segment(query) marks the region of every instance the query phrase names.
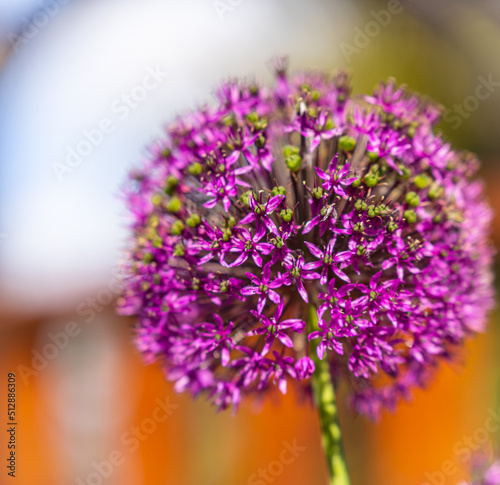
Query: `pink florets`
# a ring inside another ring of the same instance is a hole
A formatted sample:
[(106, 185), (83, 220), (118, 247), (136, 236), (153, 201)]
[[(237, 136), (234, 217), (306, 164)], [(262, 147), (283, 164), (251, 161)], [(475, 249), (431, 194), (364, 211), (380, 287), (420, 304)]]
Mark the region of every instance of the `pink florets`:
[[(331, 78), (321, 73), (306, 73), (288, 79), (282, 68), (272, 89), (238, 81), (224, 82), (217, 94), (217, 104), (182, 117), (167, 129), (166, 137), (152, 148), (152, 157), (131, 175), (125, 194), (132, 220), (133, 242), (127, 259), (121, 312), (138, 318), (137, 344), (149, 359), (159, 357), (177, 390), (207, 394), (217, 406), (237, 405), (243, 394), (264, 390), (275, 383), (283, 393), (289, 380), (306, 381), (315, 369), (312, 357), (329, 360), (334, 377), (353, 383), (354, 404), (359, 411), (371, 414), (393, 404), (413, 386), (424, 384), (431, 369), (472, 333), (482, 330), (492, 302), (491, 249), (487, 238), (491, 212), (483, 200), (481, 184), (472, 180), (478, 165), (473, 155), (454, 151), (432, 128), (438, 122), (437, 108), (392, 82), (381, 84), (372, 97), (351, 98), (348, 78), (343, 71)], [(382, 386), (375, 385), (373, 377), (383, 373), (391, 379)], [(309, 322), (311, 308), (318, 322)]]

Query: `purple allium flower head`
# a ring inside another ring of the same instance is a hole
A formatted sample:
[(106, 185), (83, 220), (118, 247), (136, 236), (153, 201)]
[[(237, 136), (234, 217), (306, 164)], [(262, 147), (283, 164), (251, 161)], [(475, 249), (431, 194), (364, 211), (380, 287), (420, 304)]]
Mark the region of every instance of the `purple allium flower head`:
[[(220, 408), (238, 404), (242, 395), (276, 386), (284, 393), (288, 381), (306, 381), (314, 371), (313, 353), (330, 362), (333, 376), (352, 384), (353, 402), (358, 411), (376, 416), (382, 407), (391, 406), (413, 386), (424, 384), (438, 362), (449, 357), (468, 335), (483, 330), (492, 301), (491, 249), (488, 238), (491, 213), (483, 199), (481, 183), (473, 180), (478, 164), (474, 155), (454, 150), (434, 129), (440, 109), (391, 81), (378, 87), (372, 96), (351, 98), (348, 76), (342, 71), (332, 77), (316, 72), (289, 77), (280, 63), (275, 85), (268, 89), (254, 82), (226, 81), (217, 92), (217, 104), (183, 116), (166, 129), (166, 137), (152, 147), (150, 159), (132, 173), (124, 195), (132, 218), (133, 239), (126, 263), (127, 275), (120, 304), (121, 313), (138, 317), (137, 344), (149, 359), (160, 358), (177, 390), (206, 395)], [(317, 327), (306, 324), (311, 307), (319, 315)]]

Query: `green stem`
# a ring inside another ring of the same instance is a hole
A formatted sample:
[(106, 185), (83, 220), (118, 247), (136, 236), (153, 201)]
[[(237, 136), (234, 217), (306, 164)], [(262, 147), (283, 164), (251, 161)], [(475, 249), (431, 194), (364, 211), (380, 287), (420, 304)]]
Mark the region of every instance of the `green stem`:
[[(331, 377), (329, 362), (326, 357), (321, 361), (317, 356), (316, 349), (313, 345), (311, 356), (315, 364), (315, 371), (312, 377), (312, 385), (315, 402), (317, 406), (320, 420), (323, 446), (326, 456), (330, 480), (330, 485), (350, 485), (350, 481), (345, 458), (334, 387)], [(317, 310), (312, 304), (310, 305), (309, 326), (310, 332), (318, 329), (318, 323)]]

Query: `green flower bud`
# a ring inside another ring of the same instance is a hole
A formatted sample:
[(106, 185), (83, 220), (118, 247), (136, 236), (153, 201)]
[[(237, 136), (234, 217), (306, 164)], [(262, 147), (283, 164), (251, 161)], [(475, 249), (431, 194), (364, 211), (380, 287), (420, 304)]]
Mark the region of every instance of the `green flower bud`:
[(315, 188), (311, 191), (312, 197), (316, 198), (318, 200), (322, 198), (323, 194), (323, 189), (320, 187), (316, 187), (318, 188)]
[(414, 183), (418, 189), (424, 189), (428, 186), (430, 182), (430, 178), (428, 176), (424, 174), (419, 174), (421, 175), (416, 176), (414, 182)]
[(286, 145), (283, 150), (285, 162), (289, 169), (293, 172), (297, 172), (301, 168), (302, 160), (299, 154), (300, 150), (298, 147), (290, 145)]
[(235, 120), (234, 115), (232, 112), (227, 113), (229, 114), (224, 115), (222, 119), (222, 123), (226, 126), (231, 126)]
[(177, 220), (172, 224), (171, 229), (171, 234), (174, 235), (181, 235), (184, 229), (184, 225), (182, 221), (178, 220)]
[(403, 216), (406, 221), (411, 224), (416, 222), (417, 218), (417, 215), (415, 211), (413, 210), (405, 210)]
[(249, 199), (252, 192), (253, 191), (249, 190), (242, 194), (242, 195), (240, 198), (241, 202), (246, 206), (248, 207), (249, 205)]
[(286, 195), (286, 191), (285, 187), (281, 186), (276, 186), (278, 187), (274, 187), (271, 192), (271, 196), (284, 195)]
[(191, 175), (196, 176), (200, 175), (202, 171), (202, 165), (198, 162), (194, 162), (188, 167), (188, 171)]
[(355, 209), (358, 211), (364, 211), (367, 209), (367, 205), (366, 202), (360, 199), (358, 199), (355, 204)]
[(413, 207), (417, 207), (418, 206), (420, 202), (420, 198), (416, 193), (416, 192), (411, 191), (406, 194), (405, 199), (406, 203)]
[(162, 204), (163, 198), (162, 194), (154, 194), (152, 197), (151, 202), (152, 200), (153, 205), (158, 206)]
[(352, 188), (358, 188), (360, 185), (362, 181), (361, 178), (357, 178), (359, 179), (354, 180), (351, 185)]
[(282, 238), (281, 237), (277, 237), (272, 239), (271, 238), (271, 242), (276, 248), (280, 249), (284, 246), (284, 242)]
[(413, 139), (416, 133), (416, 130), (418, 126), (418, 124), (417, 122), (413, 122), (408, 126), (407, 133), (408, 137)]
[(293, 211), (290, 209), (283, 209), (279, 214), (282, 219), (286, 222), (290, 222), (292, 220), (293, 216)]
[(378, 173), (369, 173), (364, 177), (364, 181), (368, 188), (369, 187), (373, 187), (377, 185), (379, 181), (379, 177)]
[(265, 205), (263, 204), (257, 204), (254, 209), (254, 213), (258, 215), (264, 214), (265, 212)]
[(201, 217), (196, 213), (192, 213), (186, 220), (186, 225), (189, 227), (194, 228), (201, 224)]
[(402, 173), (398, 176), (404, 180), (408, 180), (411, 176), (411, 171), (408, 167), (403, 165), (399, 165), (398, 167), (401, 171)]
[(285, 158), (286, 158), (293, 155), (298, 155), (300, 152), (300, 148), (293, 145), (285, 145), (283, 148), (283, 153)]
[(177, 257), (181, 257), (185, 256), (185, 247), (182, 243), (178, 243), (175, 247), (174, 250), (173, 255)]
[(439, 198), (442, 194), (443, 190), (442, 189), (437, 183), (433, 184), (429, 190), (428, 194), (428, 198), (431, 199), (435, 199)]
[(167, 179), (166, 183), (165, 192), (167, 195), (173, 195), (178, 185), (178, 180), (173, 176), (169, 176)]
[(246, 115), (246, 119), (253, 124), (255, 124), (259, 119), (258, 113), (255, 111), (254, 111)]
[(152, 243), (153, 247), (158, 248), (162, 248), (163, 246), (163, 242), (159, 237), (155, 237), (152, 241)]
[(166, 205), (166, 209), (170, 212), (174, 213), (178, 213), (181, 210), (182, 204), (180, 200), (177, 196), (173, 196), (168, 202)]
[(346, 152), (351, 152), (355, 149), (356, 145), (356, 141), (355, 138), (347, 136), (341, 136), (339, 139), (338, 143), (339, 149), (340, 149)]

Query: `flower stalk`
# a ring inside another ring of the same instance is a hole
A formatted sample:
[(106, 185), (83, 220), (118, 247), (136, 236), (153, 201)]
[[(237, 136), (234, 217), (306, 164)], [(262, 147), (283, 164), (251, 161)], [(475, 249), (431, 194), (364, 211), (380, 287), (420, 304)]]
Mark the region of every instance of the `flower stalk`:
[[(335, 391), (331, 376), (328, 358), (320, 359), (316, 354), (315, 348), (312, 357), (315, 364), (315, 370), (312, 377), (312, 387), (315, 401), (319, 415), (323, 446), (326, 457), (330, 479), (329, 485), (350, 485), (349, 473), (347, 468), (337, 407)], [(318, 328), (317, 308), (310, 304), (309, 321), (310, 331), (316, 331)]]

